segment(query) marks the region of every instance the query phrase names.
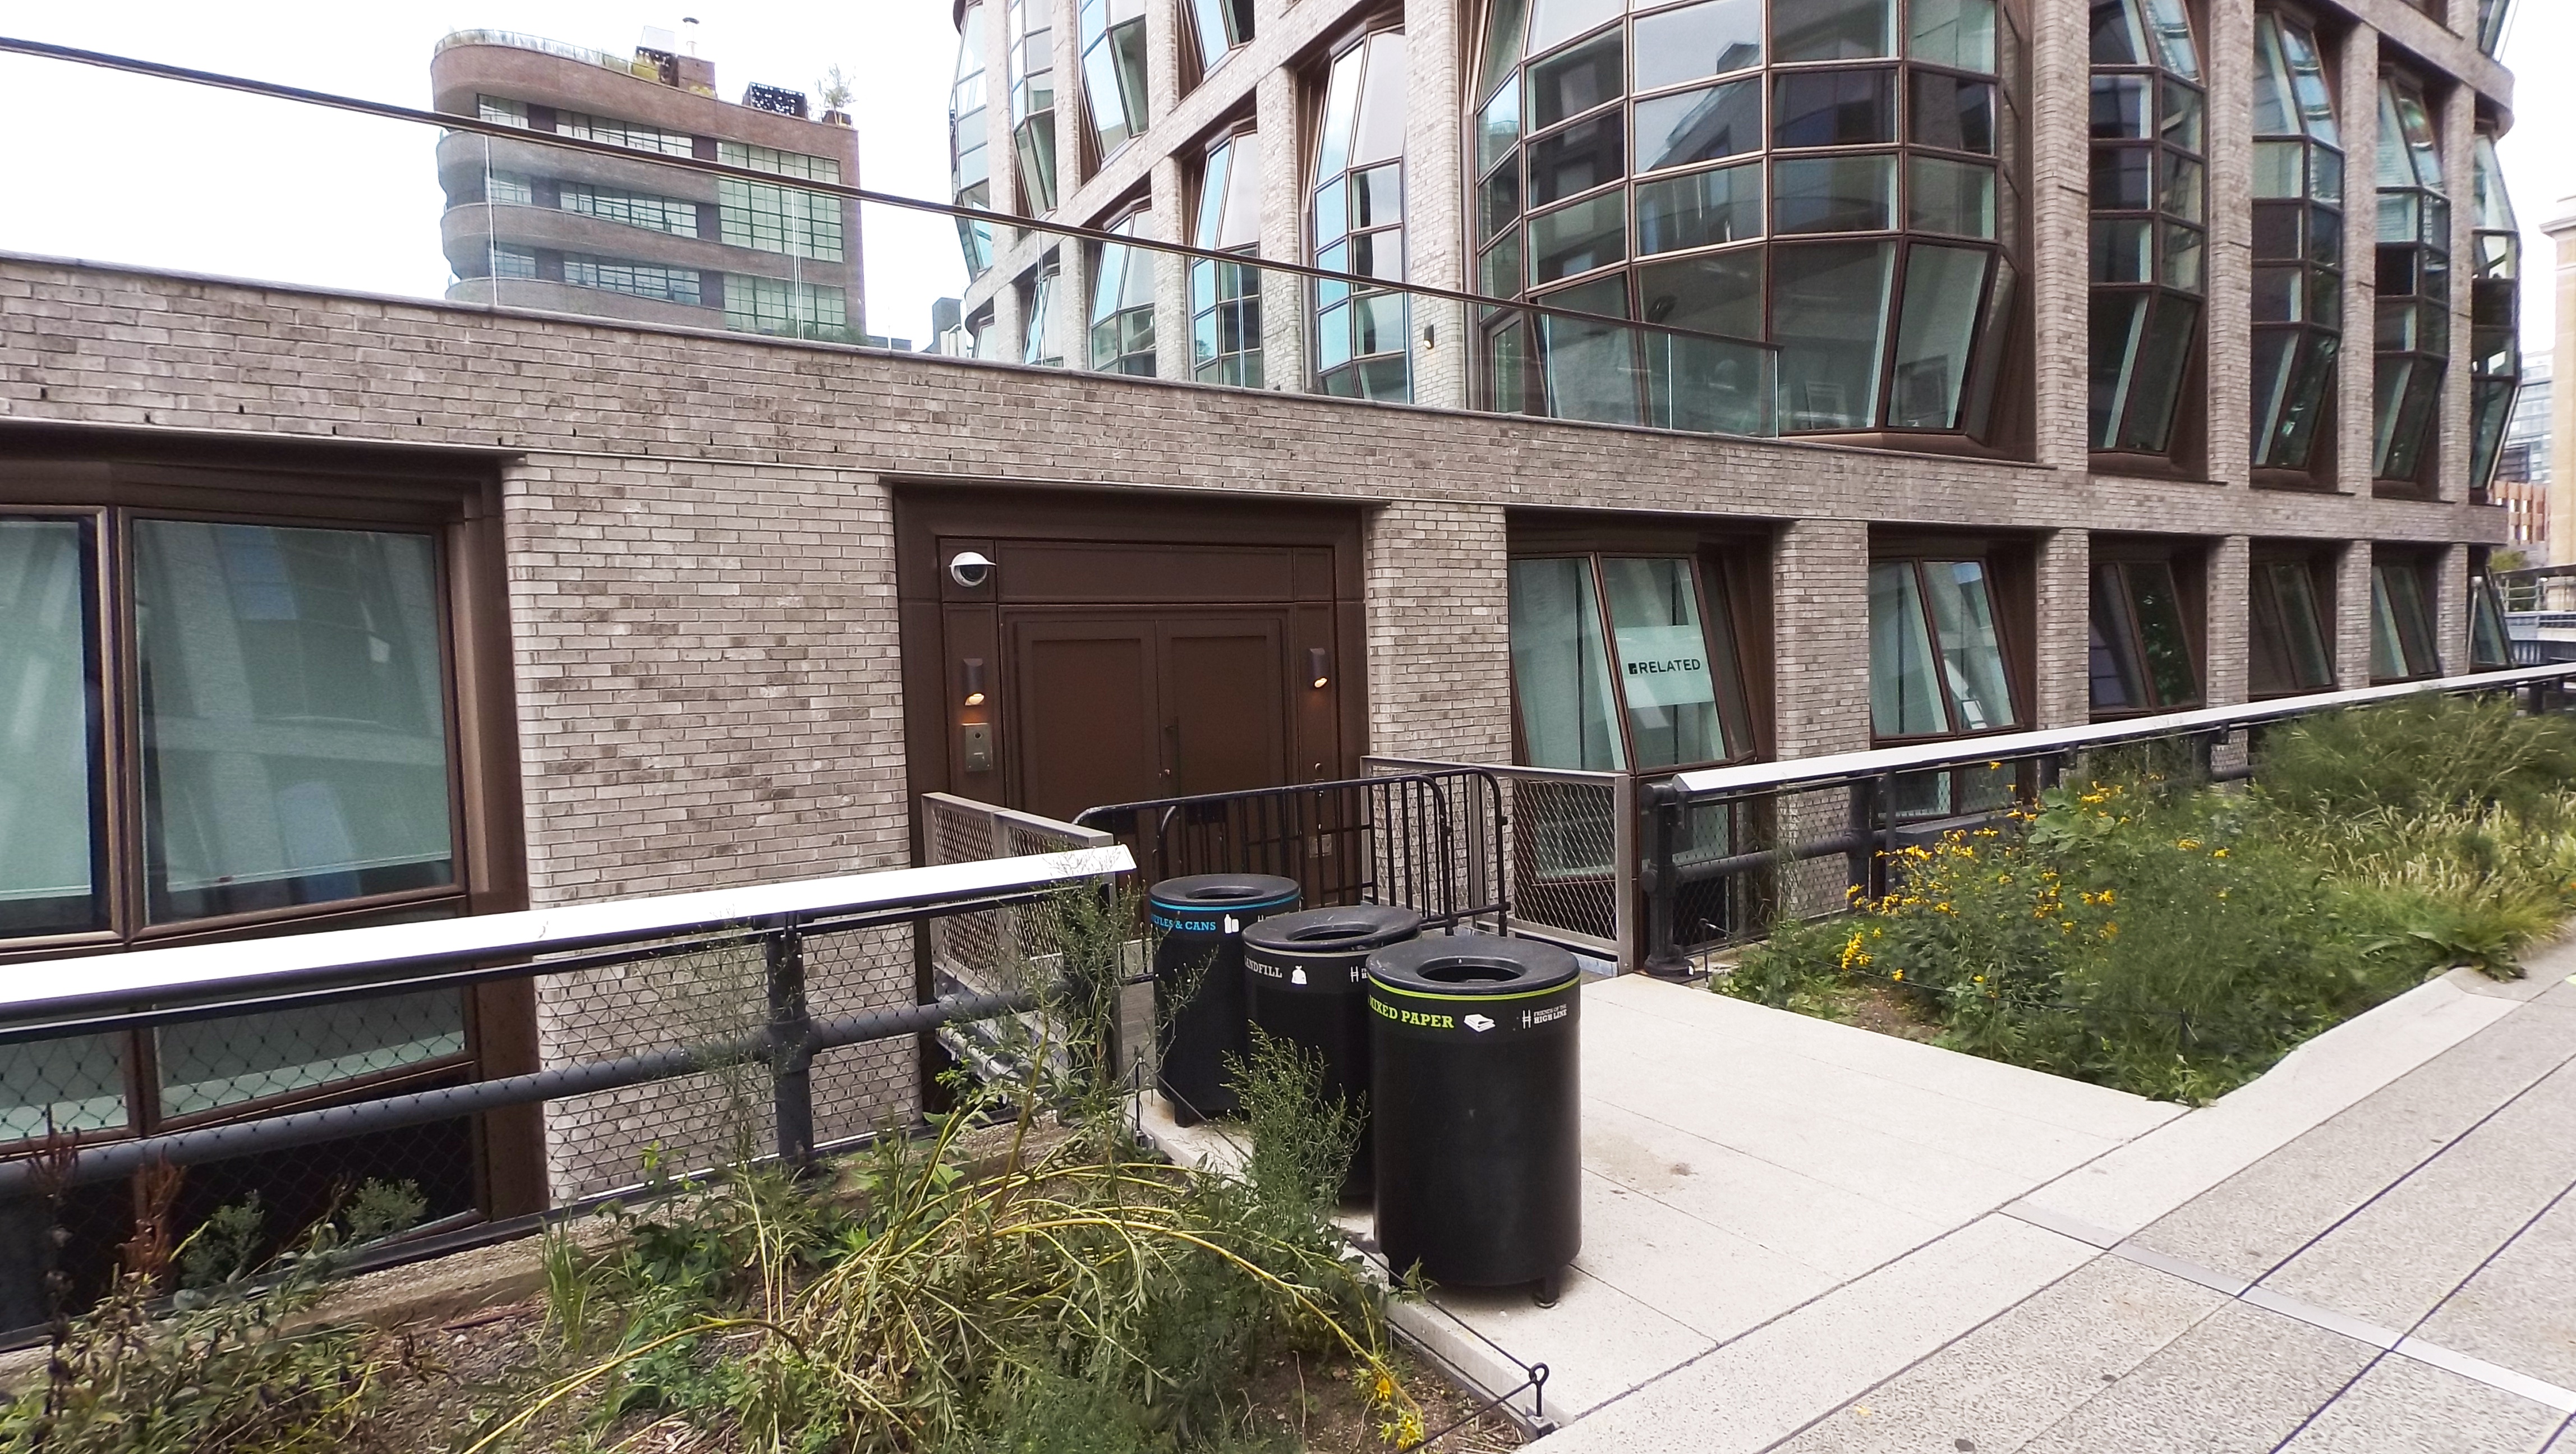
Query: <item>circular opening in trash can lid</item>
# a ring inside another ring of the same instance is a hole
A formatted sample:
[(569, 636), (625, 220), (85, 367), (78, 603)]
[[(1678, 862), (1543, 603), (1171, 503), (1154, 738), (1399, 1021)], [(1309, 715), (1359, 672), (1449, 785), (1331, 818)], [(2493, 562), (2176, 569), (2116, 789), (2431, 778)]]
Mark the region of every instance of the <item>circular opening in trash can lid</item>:
[(1296, 881), (1281, 876), (1251, 874), (1207, 874), (1168, 879), (1153, 885), (1148, 896), (1154, 903), (1183, 908), (1251, 908), (1294, 902), (1302, 893)]
[(1244, 929), (1246, 949), (1291, 953), (1322, 954), (1350, 953), (1374, 949), (1411, 937), (1419, 931), (1424, 917), (1416, 910), (1390, 905), (1356, 905), (1312, 909), (1265, 919)]
[(1414, 939), (1372, 953), (1367, 965), (1371, 978), (1394, 989), (1444, 996), (1519, 995), (1561, 987), (1580, 978), (1580, 966), (1570, 953), (1548, 944), (1487, 934)]

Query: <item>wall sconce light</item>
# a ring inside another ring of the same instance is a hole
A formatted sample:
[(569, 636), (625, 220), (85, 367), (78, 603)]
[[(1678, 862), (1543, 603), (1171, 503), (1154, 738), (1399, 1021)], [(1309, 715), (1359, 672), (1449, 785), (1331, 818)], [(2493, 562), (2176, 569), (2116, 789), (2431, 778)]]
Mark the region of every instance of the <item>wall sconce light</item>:
[(984, 677), (985, 673), (985, 659), (969, 657), (962, 660), (965, 692), (962, 704), (967, 707), (983, 706), (987, 699)]
[(1324, 689), (1329, 683), (1329, 654), (1326, 648), (1315, 647), (1308, 650), (1308, 671), (1313, 689)]
[(1426, 351), (1436, 349), (1436, 325), (1426, 324), (1423, 330), (1423, 344)]

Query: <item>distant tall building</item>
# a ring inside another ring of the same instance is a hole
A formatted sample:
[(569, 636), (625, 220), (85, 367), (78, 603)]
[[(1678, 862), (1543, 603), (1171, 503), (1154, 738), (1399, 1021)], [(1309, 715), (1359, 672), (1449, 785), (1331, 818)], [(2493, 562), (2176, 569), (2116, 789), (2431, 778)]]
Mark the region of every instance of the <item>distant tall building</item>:
[[(2548, 564), (2576, 564), (2576, 387), (2562, 390), (2549, 389), (2547, 434), (2549, 462), (2540, 476), (2548, 480)], [(2559, 214), (2542, 226), (2555, 248), (2555, 305), (2553, 363), (2564, 360), (2576, 368), (2576, 196), (2561, 200)], [(2569, 469), (2555, 469), (2556, 461), (2570, 461)]]
[(2525, 361), (2520, 389), (2504, 430), (2499, 460), (2489, 497), (2508, 512), (2510, 540), (2515, 547), (2546, 547), (2549, 540), (2551, 515), (2549, 497), (2552, 475), (2551, 417), (2553, 408), (2552, 353), (2536, 353)]
[(662, 163), (661, 158), (688, 158), (832, 184), (858, 184), (857, 135), (841, 112), (811, 121), (803, 93), (753, 84), (736, 105), (717, 98), (712, 63), (688, 53), (666, 32), (648, 29), (632, 60), (528, 36), (487, 30), (453, 32), (438, 44), (430, 66), (435, 109), (536, 131), (611, 143), (639, 153), (631, 162), (457, 131), (440, 142), (444, 250), (454, 274), (451, 299), (850, 343), (865, 339), (857, 203), (800, 188), (715, 177)]

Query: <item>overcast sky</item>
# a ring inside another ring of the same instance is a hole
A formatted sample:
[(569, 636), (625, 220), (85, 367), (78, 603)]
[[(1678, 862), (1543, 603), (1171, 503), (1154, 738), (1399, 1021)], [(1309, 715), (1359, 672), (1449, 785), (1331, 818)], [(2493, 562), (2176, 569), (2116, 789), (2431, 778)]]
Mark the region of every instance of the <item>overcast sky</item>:
[[(0, 249), (435, 297), (448, 282), (436, 225), (442, 205), (424, 129), (48, 62), (0, 56)], [(338, 4), (186, 0), (19, 0), (0, 27), (19, 36), (426, 107), (431, 46), (450, 30), (480, 27), (520, 31), (618, 54), (629, 53), (647, 24), (675, 29), (692, 14), (727, 100), (755, 80), (812, 91), (823, 69), (836, 63), (855, 78), (864, 184), (890, 193), (946, 198), (946, 95), (957, 46), (948, 0), (650, 0), (341, 0)], [(2519, 0), (2504, 54), (2522, 77), (2515, 126), (2501, 152), (2526, 236), (2525, 336), (2531, 349), (2549, 344), (2551, 252), (2537, 225), (2576, 206), (2575, 0)], [(952, 226), (944, 219), (871, 207), (862, 221), (871, 331), (926, 340), (931, 300), (964, 287)]]

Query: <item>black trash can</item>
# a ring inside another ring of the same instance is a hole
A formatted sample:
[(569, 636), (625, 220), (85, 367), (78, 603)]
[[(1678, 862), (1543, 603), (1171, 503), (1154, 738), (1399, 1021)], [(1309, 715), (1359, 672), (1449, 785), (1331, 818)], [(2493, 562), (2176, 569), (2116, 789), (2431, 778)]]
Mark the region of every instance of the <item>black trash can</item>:
[(1487, 1287), (1537, 1283), (1541, 1302), (1554, 1302), (1565, 1270), (1580, 1250), (1579, 965), (1567, 951), (1529, 940), (1472, 935), (1420, 938), (1379, 951), (1368, 960), (1372, 1032), (1377, 1234), (1381, 1250), (1399, 1276), (1415, 1266), (1434, 1284)]
[(1247, 1051), (1241, 936), (1243, 927), (1257, 919), (1295, 910), (1302, 894), (1296, 882), (1281, 876), (1249, 875), (1192, 875), (1158, 882), (1148, 892), (1148, 917), (1160, 936), (1154, 959), (1154, 993), (1159, 1084), (1180, 1125), (1238, 1111), (1238, 1102), (1225, 1084), (1227, 1056), (1242, 1057)]
[(1371, 952), (1418, 937), (1424, 917), (1415, 910), (1385, 904), (1312, 909), (1273, 917), (1245, 929), (1243, 941), (1249, 1021), (1267, 1033), (1320, 1054), (1323, 1062), (1323, 1095), (1348, 1100), (1362, 1112), (1361, 1133), (1343, 1189), (1346, 1196), (1366, 1196), (1373, 1183), (1373, 1143), (1368, 1127), (1366, 1102), (1371, 1089), (1370, 1036), (1366, 963)]

